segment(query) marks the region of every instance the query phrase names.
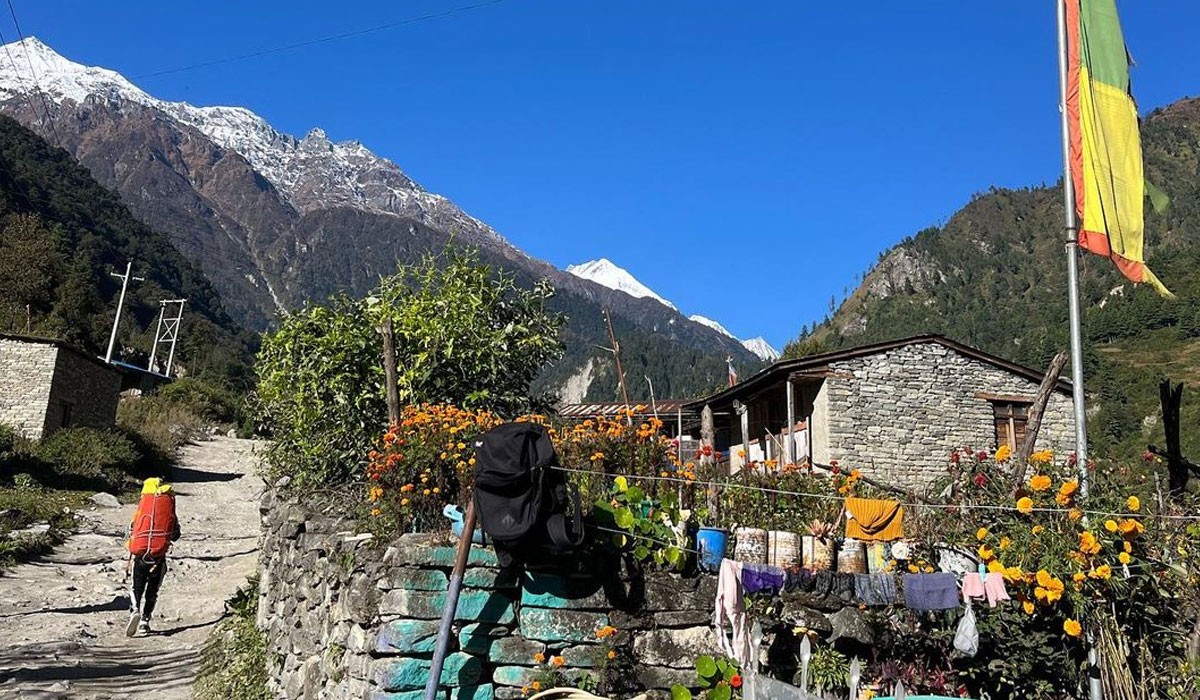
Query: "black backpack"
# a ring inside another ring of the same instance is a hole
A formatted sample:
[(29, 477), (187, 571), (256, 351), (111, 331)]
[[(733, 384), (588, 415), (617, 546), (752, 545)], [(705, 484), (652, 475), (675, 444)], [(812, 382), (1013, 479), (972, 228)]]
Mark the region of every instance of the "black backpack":
[(545, 426), (526, 422), (512, 422), (499, 425), (480, 436), (475, 442), (476, 465), (475, 488), (476, 511), (482, 528), (493, 541), (501, 565), (505, 567), (547, 561), (574, 552), (583, 542), (583, 524), (578, 490), (568, 483), (563, 472), (557, 468), (558, 458)]

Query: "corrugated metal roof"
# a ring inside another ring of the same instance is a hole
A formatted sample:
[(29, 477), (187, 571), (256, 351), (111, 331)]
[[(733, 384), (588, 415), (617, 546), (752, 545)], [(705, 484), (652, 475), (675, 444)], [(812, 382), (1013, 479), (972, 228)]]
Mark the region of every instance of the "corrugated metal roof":
[[(608, 417), (616, 416), (627, 405), (622, 402), (589, 402), (585, 403), (564, 404), (559, 407), (558, 412), (560, 416), (576, 418)], [(653, 416), (656, 409), (659, 416), (674, 415), (685, 405), (685, 400), (659, 400), (652, 405), (648, 402), (634, 404), (629, 407), (635, 409), (635, 415), (642, 416)], [(684, 413), (692, 413), (684, 409)]]

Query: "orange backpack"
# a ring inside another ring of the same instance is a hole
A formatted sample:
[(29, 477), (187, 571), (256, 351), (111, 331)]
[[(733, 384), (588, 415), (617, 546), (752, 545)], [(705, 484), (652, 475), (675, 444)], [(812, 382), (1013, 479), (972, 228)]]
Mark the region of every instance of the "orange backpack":
[(174, 494), (168, 491), (160, 492), (142, 493), (131, 526), (131, 534), (128, 545), (129, 551), (136, 556), (159, 558), (166, 554), (171, 544), (171, 536), (176, 525), (175, 502)]

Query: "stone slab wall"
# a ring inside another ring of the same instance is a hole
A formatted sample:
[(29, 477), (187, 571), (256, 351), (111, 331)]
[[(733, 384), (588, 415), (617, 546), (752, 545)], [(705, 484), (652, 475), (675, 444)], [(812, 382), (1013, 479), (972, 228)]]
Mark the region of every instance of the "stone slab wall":
[(67, 349), (59, 349), (47, 408), (44, 435), (48, 435), (65, 423), (67, 427), (84, 427), (107, 429), (115, 425), (121, 387), (121, 379), (118, 373), (98, 360)]
[[(979, 394), (1026, 397), (1031, 401), (1039, 383), (979, 360), (968, 357), (935, 342), (908, 345), (878, 354), (834, 363), (816, 402), (829, 421), (815, 438), (815, 460), (833, 459), (865, 470), (874, 478), (921, 490), (944, 472), (950, 451), (964, 446), (992, 450), (996, 445), (992, 402)], [(1074, 424), (1071, 399), (1056, 391), (1048, 404), (1037, 446), (1064, 455), (1072, 449)]]
[[(418, 700), (427, 678), (454, 555), (451, 543), (441, 544), (424, 535), (405, 535), (384, 546), (367, 534), (356, 534), (352, 522), (315, 512), (268, 490), (262, 499), (263, 530), (258, 626), (266, 633), (270, 683), (277, 697), (340, 700)], [(450, 653), (442, 676), (445, 700), (517, 699), (535, 672), (534, 653), (565, 656), (567, 669), (591, 669), (603, 660), (595, 631), (608, 624), (620, 629), (616, 641), (635, 657), (638, 678), (646, 688), (668, 689), (672, 684), (693, 682), (695, 656), (717, 652), (710, 623), (716, 588), (715, 577), (656, 574), (634, 580), (618, 574), (603, 581), (501, 571), (492, 550), (475, 546), (464, 580)]]
[(14, 427), (22, 436), (33, 439), (41, 439), (44, 430), (56, 360), (60, 349), (51, 344), (32, 343), (0, 337), (0, 423)]

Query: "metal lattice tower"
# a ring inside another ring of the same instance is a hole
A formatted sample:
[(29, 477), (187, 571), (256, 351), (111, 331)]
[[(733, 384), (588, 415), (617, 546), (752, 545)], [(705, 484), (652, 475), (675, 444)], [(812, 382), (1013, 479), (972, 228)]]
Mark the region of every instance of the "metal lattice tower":
[[(165, 345), (169, 343), (168, 357), (163, 375), (169, 377), (171, 373), (176, 346), (179, 337), (184, 306), (187, 299), (173, 299), (171, 300), (160, 300), (160, 310), (153, 349), (148, 364), (147, 371), (155, 372), (156, 360), (160, 344)], [(173, 307), (177, 304), (179, 306), (168, 311), (168, 307)]]

